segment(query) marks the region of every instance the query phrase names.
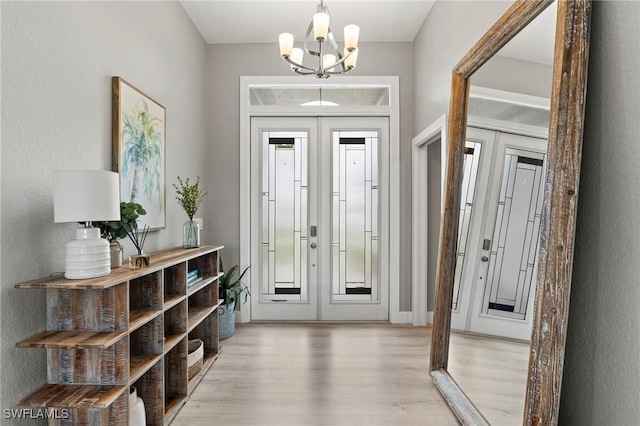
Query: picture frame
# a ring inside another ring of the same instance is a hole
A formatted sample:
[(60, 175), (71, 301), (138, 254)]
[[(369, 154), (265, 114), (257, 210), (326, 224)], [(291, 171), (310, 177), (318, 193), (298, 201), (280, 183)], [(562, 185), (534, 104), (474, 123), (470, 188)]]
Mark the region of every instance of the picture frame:
[(112, 79), (112, 89), (113, 97), (112, 108), (113, 170), (119, 173), (121, 201), (141, 203), (147, 214), (139, 218), (139, 226), (149, 225), (151, 231), (165, 229), (166, 209), (165, 187), (166, 183), (165, 168), (166, 138), (166, 111), (164, 106), (120, 77), (115, 75)]

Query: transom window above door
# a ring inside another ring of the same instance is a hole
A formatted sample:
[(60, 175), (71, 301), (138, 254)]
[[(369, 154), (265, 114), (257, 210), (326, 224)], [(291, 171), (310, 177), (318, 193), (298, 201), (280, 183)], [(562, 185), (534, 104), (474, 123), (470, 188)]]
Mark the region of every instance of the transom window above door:
[(389, 86), (325, 86), (321, 87), (307, 86), (294, 87), (290, 86), (254, 86), (249, 88), (250, 106), (390, 106)]

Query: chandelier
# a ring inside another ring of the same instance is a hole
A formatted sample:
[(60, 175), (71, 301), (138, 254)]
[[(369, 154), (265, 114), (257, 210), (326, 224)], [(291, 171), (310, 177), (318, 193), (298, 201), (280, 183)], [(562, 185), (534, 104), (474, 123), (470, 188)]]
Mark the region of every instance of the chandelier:
[[(290, 33), (283, 33), (279, 35), (280, 55), (291, 64), (291, 69), (298, 74), (307, 75), (314, 75), (318, 78), (326, 79), (331, 75), (343, 74), (355, 68), (358, 55), (358, 47), (359, 27), (353, 24), (345, 25), (344, 30), (344, 50), (340, 51), (329, 26), (330, 20), (329, 11), (323, 0), (321, 0), (313, 17), (307, 29), (304, 42), (304, 50), (300, 48), (294, 48), (294, 36)], [(312, 58), (317, 56), (317, 67), (303, 66), (303, 59), (305, 50)], [(308, 48), (307, 43), (314, 40), (318, 43), (318, 51)]]

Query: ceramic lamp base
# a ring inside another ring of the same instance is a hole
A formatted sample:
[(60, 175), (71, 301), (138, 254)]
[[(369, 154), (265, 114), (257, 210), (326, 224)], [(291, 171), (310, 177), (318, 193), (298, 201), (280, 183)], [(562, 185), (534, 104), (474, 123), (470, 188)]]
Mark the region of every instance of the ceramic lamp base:
[(106, 239), (100, 238), (100, 232), (99, 228), (81, 228), (76, 230), (76, 239), (68, 243), (66, 247), (65, 278), (70, 279), (85, 279), (109, 275), (111, 271), (111, 261), (109, 244)]

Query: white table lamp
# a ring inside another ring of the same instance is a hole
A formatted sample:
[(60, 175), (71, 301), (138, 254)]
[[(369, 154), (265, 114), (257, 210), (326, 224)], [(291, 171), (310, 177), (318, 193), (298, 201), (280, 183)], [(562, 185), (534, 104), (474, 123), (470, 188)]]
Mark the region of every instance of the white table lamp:
[(65, 277), (69, 279), (83, 279), (109, 275), (111, 271), (110, 250), (108, 241), (100, 236), (100, 229), (92, 227), (91, 221), (112, 221), (120, 220), (119, 176), (115, 172), (92, 170), (72, 170), (68, 171), (54, 171), (53, 176), (54, 216), (54, 223), (71, 222), (85, 222), (85, 227), (76, 230), (76, 239), (68, 243), (66, 247)]

